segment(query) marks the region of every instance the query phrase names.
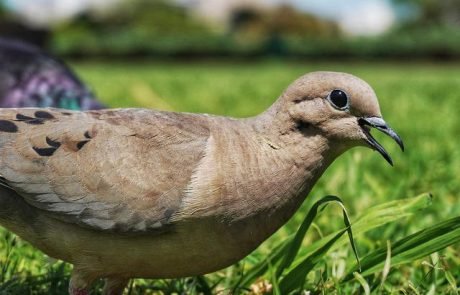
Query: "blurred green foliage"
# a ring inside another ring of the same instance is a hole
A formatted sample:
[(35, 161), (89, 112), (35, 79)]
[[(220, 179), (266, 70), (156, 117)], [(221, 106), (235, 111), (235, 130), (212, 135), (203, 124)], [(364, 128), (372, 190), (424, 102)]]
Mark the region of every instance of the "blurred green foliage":
[(340, 35), (338, 27), (334, 22), (321, 20), (311, 15), (301, 13), (289, 6), (281, 6), (276, 9), (265, 12), (246, 9), (235, 11), (230, 22), (228, 30), (220, 31), (213, 30), (210, 25), (192, 16), (186, 8), (163, 0), (137, 0), (128, 1), (103, 14), (95, 14), (85, 13), (75, 20), (55, 29), (52, 45), (54, 50), (61, 55), (88, 56), (140, 56), (148, 55), (161, 56), (251, 56), (269, 53), (285, 52), (288, 47), (286, 38), (295, 37), (305, 38), (312, 37), (328, 38)]
[[(412, 59), (416, 58), (447, 59), (460, 58), (460, 0), (391, 0), (396, 8), (403, 7), (405, 17), (401, 17), (394, 27), (382, 35), (367, 37), (357, 37), (344, 34), (334, 20), (326, 20), (308, 13), (301, 12), (288, 5), (283, 5), (270, 9), (258, 9), (243, 6), (233, 11), (228, 20), (219, 26), (210, 23), (194, 14), (187, 8), (171, 1), (163, 0), (126, 0), (106, 11), (87, 11), (76, 18), (51, 29), (53, 33), (48, 44), (59, 56), (111, 58), (116, 57), (154, 57), (158, 58), (171, 57), (193, 58), (198, 57), (227, 58), (225, 57), (244, 58), (274, 56), (298, 59), (338, 59), (342, 58), (367, 59), (387, 58), (392, 59)], [(3, 14), (0, 6), (0, 32), (4, 35), (8, 35), (8, 28), (1, 20), (12, 20), (11, 15)], [(32, 38), (29, 33), (28, 39), (33, 41), (38, 38)], [(47, 35), (40, 43), (48, 41)]]
[(394, 3), (399, 4), (404, 4), (409, 5), (409, 7), (417, 12), (414, 17), (410, 19), (403, 24), (403, 27), (408, 28), (414, 28), (422, 26), (452, 26), (456, 27), (460, 26), (460, 1), (454, 0), (393, 0)]
[(184, 8), (165, 1), (155, 0), (137, 0), (135, 1), (125, 1), (120, 5), (102, 14), (91, 13), (87, 12), (72, 22), (62, 25), (55, 29), (53, 44), (55, 50), (62, 55), (70, 54), (77, 55), (142, 55), (152, 53), (161, 54), (172, 54), (176, 51), (186, 46), (190, 49), (199, 44), (212, 34), (210, 29), (202, 23), (189, 16)]
[(241, 8), (234, 11), (230, 24), (230, 32), (240, 37), (252, 38), (264, 40), (273, 36), (294, 37), (306, 38), (310, 37), (323, 38), (333, 38), (340, 35), (340, 30), (338, 26), (335, 22), (321, 19), (313, 15), (301, 12), (297, 10), (292, 6), (284, 4), (269, 10), (256, 10), (248, 8)]
[(305, 14), (300, 13), (288, 6), (282, 6), (270, 12), (258, 13), (244, 10), (236, 12), (227, 32), (211, 30), (209, 26), (189, 14), (184, 8), (159, 1), (138, 0), (133, 3), (118, 8), (103, 16), (86, 14), (75, 21), (56, 29), (52, 43), (53, 50), (64, 56), (125, 57), (129, 56), (178, 57), (188, 58), (193, 57), (246, 57), (279, 56), (299, 59), (336, 58), (374, 59), (378, 58), (411, 59), (427, 58), (442, 59), (460, 58), (460, 27), (441, 23), (432, 23), (423, 26), (413, 20), (397, 27), (382, 35), (371, 37), (350, 37), (342, 34), (336, 24)]
[(6, 14), (5, 8), (3, 7), (1, 1), (0, 4), (0, 18), (4, 18)]

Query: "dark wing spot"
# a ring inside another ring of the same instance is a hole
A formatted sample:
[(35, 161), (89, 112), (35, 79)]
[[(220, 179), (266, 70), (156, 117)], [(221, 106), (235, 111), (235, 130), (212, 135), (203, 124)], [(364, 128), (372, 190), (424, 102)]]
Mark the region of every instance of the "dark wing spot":
[(55, 117), (52, 114), (46, 111), (36, 111), (34, 114), (36, 118), (47, 119), (52, 119)]
[(85, 141), (81, 141), (77, 143), (77, 147), (79, 151), (82, 147), (83, 148), (84, 145), (90, 141), (88, 140), (83, 140)]
[(52, 147), (50, 148), (43, 148), (33, 147), (34, 150), (38, 155), (43, 156), (52, 156), (57, 149), (57, 148)]
[(17, 114), (16, 117), (17, 120), (20, 121), (32, 120), (35, 118), (27, 116), (26, 115), (18, 114)]
[(84, 134), (85, 138), (91, 139), (92, 138), (89, 133), (90, 132), (86, 131), (85, 132)]
[(44, 123), (44, 119), (40, 118), (35, 118), (28, 116), (20, 114), (17, 114), (16, 116), (16, 120), (19, 121), (24, 122), (27, 124), (37, 125), (42, 124)]
[(58, 148), (61, 146), (61, 143), (58, 141), (53, 140), (48, 137), (46, 137), (46, 140), (47, 144), (57, 149)]
[(6, 132), (13, 133), (17, 132), (18, 130), (17, 126), (13, 122), (6, 120), (0, 120), (0, 131)]
[(42, 119), (33, 119), (31, 120), (25, 120), (24, 122), (27, 124), (35, 125), (39, 125), (44, 123), (44, 120)]
[(62, 114), (68, 116), (72, 115), (72, 113), (68, 112), (61, 112)]

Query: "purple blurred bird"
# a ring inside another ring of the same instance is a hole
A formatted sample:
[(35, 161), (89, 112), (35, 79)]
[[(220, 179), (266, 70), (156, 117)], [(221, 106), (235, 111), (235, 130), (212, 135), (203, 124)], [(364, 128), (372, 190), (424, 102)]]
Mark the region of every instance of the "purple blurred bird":
[(95, 99), (94, 95), (66, 65), (62, 62), (32, 45), (19, 41), (15, 41), (10, 39), (0, 38), (0, 108), (37, 107), (49, 107), (62, 108), (74, 110), (79, 110), (100, 109), (106, 107)]

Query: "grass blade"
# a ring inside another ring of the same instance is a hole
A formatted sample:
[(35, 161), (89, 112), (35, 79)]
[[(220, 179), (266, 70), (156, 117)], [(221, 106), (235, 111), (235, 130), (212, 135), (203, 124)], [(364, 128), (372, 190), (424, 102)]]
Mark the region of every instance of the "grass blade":
[(275, 246), (273, 250), (266, 258), (255, 265), (245, 273), (243, 278), (240, 283), (240, 286), (247, 287), (251, 285), (256, 279), (264, 275), (268, 270), (271, 264), (275, 264), (279, 262), (283, 257), (289, 245), (293, 238), (293, 235)]
[(353, 275), (355, 278), (360, 284), (364, 291), (364, 294), (366, 295), (370, 295), (370, 287), (369, 285), (363, 276), (357, 272), (354, 272)]
[[(360, 266), (360, 261), (357, 252), (352, 233), (350, 219), (341, 199), (335, 196), (327, 196), (316, 202), (309, 213), (313, 211), (314, 213), (313, 219), (307, 219), (303, 222), (308, 225), (303, 230), (308, 229), (314, 218), (320, 205), (329, 203), (330, 202), (336, 202), (341, 206), (343, 215), (344, 222), (346, 226), (343, 230), (339, 231), (336, 235), (329, 239), (325, 244), (310, 255), (302, 259), (297, 259), (296, 266), (287, 273), (283, 278), (280, 284), (280, 289), (283, 294), (287, 294), (302, 286), (307, 275), (326, 254), (330, 249), (341, 237), (345, 232), (347, 232), (351, 245), (357, 261), (357, 265)], [(297, 234), (290, 246), (289, 251), (293, 251), (295, 255), (291, 252), (284, 256), (289, 258), (283, 261), (289, 263), (284, 267), (288, 267), (293, 261), (300, 247), (301, 240), (297, 240), (300, 236), (302, 240), (306, 232), (301, 232), (301, 236)]]
[[(346, 226), (348, 227), (350, 226), (348, 217), (345, 209), (343, 205), (343, 201), (338, 197), (329, 195), (322, 198), (315, 203), (314, 203), (295, 235), (287, 250), (287, 252), (278, 268), (276, 273), (277, 277), (280, 277), (285, 269), (291, 265), (298, 253), (301, 245), (306, 233), (310, 227), (313, 221), (317, 215), (320, 207), (331, 202), (336, 202), (340, 204), (344, 213), (344, 218)], [(354, 247), (353, 249), (356, 254), (356, 250)]]
[[(412, 234), (394, 243), (392, 249), (393, 256), (391, 262), (391, 266), (407, 263), (421, 258), (443, 249), (460, 241), (460, 217), (456, 217), (441, 222), (435, 225)], [(366, 255), (361, 261), (363, 272), (361, 273), (365, 276), (377, 272), (382, 266), (386, 259), (386, 249), (383, 247)], [(344, 281), (350, 280), (353, 276), (352, 272), (356, 269), (355, 265), (348, 273)]]
[[(394, 201), (392, 201), (379, 205), (373, 207), (368, 210), (363, 215), (359, 216), (353, 224), (353, 232), (355, 236), (360, 235), (366, 232), (384, 225), (412, 215), (417, 212), (426, 208), (432, 204), (432, 196), (427, 192), (416, 197)], [(308, 246), (302, 248), (299, 252), (298, 257), (305, 257), (320, 247), (324, 245), (324, 243), (338, 232), (330, 234)], [(338, 242), (331, 247), (331, 251), (343, 246), (347, 241), (346, 237), (342, 237)]]
[(272, 294), (275, 295), (281, 295), (284, 293), (281, 293), (278, 282), (278, 278), (276, 275), (274, 267), (270, 264), (269, 265), (269, 269), (271, 276), (271, 282), (273, 287)]
[(453, 294), (458, 294), (458, 289), (456, 281), (454, 277), (450, 271), (446, 270), (445, 273), (445, 277), (449, 284), (452, 290)]
[(389, 273), (391, 266), (391, 244), (389, 240), (387, 240), (387, 253), (386, 257), (385, 262), (382, 273), (381, 286), (381, 290), (383, 290), (383, 286)]
[[(277, 265), (282, 258), (283, 265), (279, 264), (278, 268), (276, 273), (286, 272), (286, 267), (290, 271), (288, 265), (292, 265), (292, 257), (297, 257), (296, 261), (302, 261), (308, 258), (314, 252), (321, 248), (343, 230), (328, 235), (316, 242), (308, 246), (300, 248), (299, 240), (301, 242), (306, 232), (308, 223), (312, 218), (307, 216), (313, 213), (315, 208), (312, 208), (303, 222), (302, 232), (298, 232), (294, 235), (286, 239), (274, 247), (273, 251), (266, 258), (255, 265), (246, 272), (241, 282), (241, 286), (246, 287), (250, 286), (256, 279), (267, 273), (269, 264), (269, 260), (273, 265)], [(432, 198), (430, 194), (426, 193), (413, 198), (387, 202), (383, 204), (375, 206), (366, 211), (366, 213), (357, 218), (357, 221), (353, 223), (353, 231), (354, 235), (358, 235), (388, 223), (410, 216), (416, 212), (430, 206)], [(346, 243), (347, 239), (340, 234), (340, 239), (330, 246), (329, 250), (333, 250), (338, 248)], [(327, 204), (327, 200), (337, 200), (334, 198), (329, 198), (322, 201), (318, 201), (314, 206), (319, 213), (321, 204)], [(298, 238), (296, 244), (291, 244), (294, 238)], [(283, 257), (289, 250), (289, 257)]]
[(305, 279), (307, 275), (314, 267), (324, 256), (339, 238), (346, 232), (347, 232), (348, 228), (345, 228), (338, 233), (326, 242), (323, 246), (318, 249), (313, 253), (304, 259), (286, 274), (282, 279), (279, 285), (282, 294), (287, 294), (296, 289), (302, 286)]

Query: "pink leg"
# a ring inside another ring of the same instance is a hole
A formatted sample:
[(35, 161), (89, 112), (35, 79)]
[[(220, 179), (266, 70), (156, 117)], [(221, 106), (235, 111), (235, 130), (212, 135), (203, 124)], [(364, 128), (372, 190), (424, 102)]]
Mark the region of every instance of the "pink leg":
[(90, 293), (90, 287), (94, 279), (80, 271), (74, 268), (72, 272), (70, 281), (69, 286), (69, 294), (72, 295), (89, 295)]

